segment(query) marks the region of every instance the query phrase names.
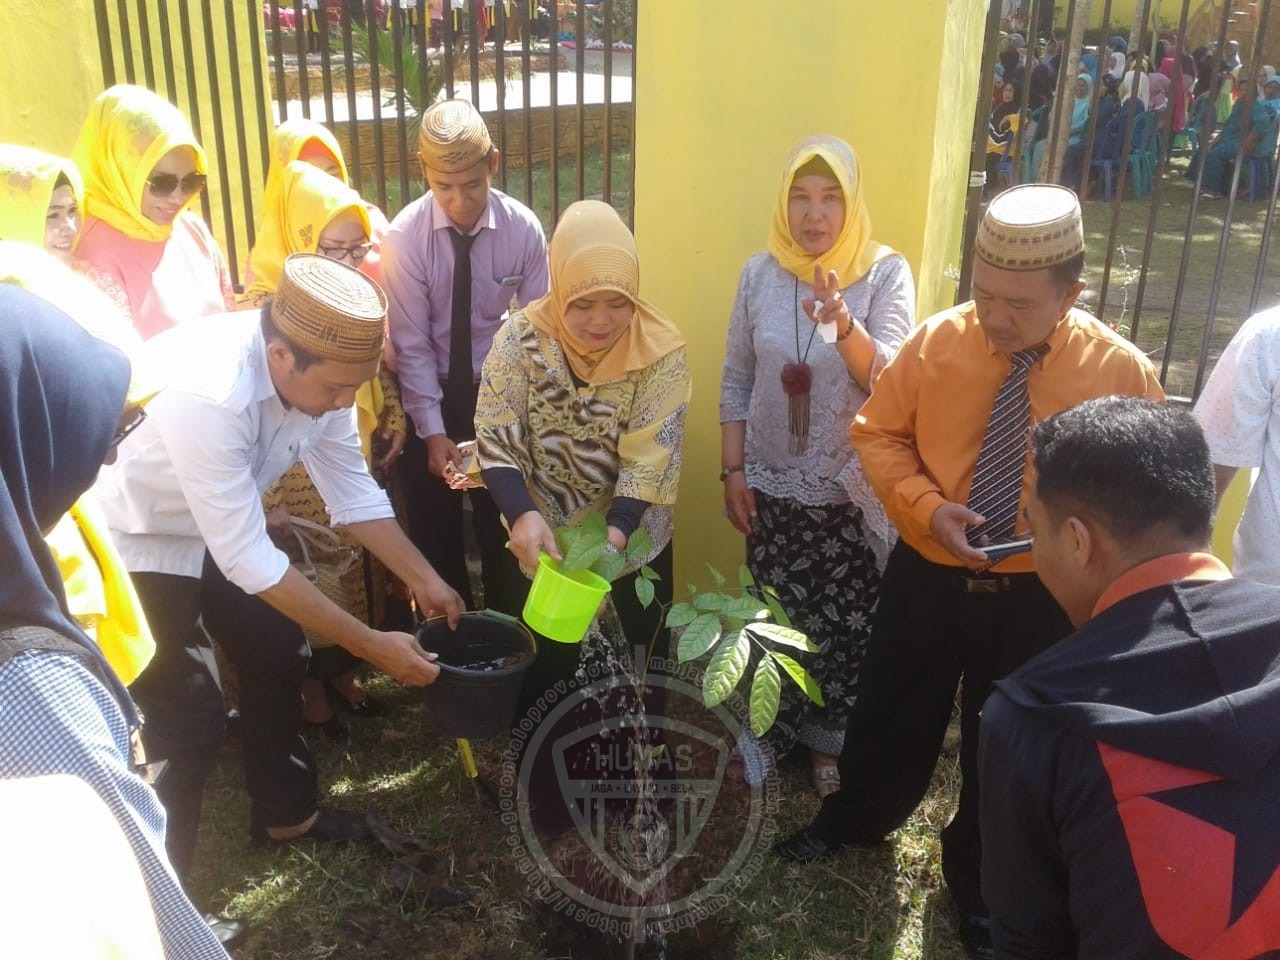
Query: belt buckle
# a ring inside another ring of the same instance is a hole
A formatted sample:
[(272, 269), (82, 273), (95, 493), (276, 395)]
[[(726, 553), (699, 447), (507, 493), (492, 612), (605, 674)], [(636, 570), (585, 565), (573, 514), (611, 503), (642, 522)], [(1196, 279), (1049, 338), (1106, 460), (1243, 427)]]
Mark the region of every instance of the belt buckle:
[(997, 578), (985, 577), (965, 577), (965, 592), (971, 594), (998, 594), (1000, 591), (1000, 582)]

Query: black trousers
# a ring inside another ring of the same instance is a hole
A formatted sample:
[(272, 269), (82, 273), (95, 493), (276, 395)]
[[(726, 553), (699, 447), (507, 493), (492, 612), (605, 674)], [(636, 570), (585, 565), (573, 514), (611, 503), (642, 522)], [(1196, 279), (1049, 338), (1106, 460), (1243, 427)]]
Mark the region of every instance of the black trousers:
[(900, 540), (885, 569), (866, 656), (860, 668), (859, 696), (851, 712), (839, 765), (842, 789), (824, 799), (814, 826), (828, 841), (874, 843), (904, 824), (928, 790), (962, 676), (960, 765), (963, 780), (957, 813), (942, 833), (943, 876), (962, 915), (987, 913), (980, 888), (981, 865), (977, 765), (980, 710), (994, 683), (1071, 631), (1068, 618), (1034, 574), (973, 578), (966, 570), (934, 564)]
[(505, 546), (508, 536), (497, 507), (485, 489), (458, 491), (450, 489), (443, 479), (429, 473), (426, 442), (416, 436), (410, 423), (410, 437), (397, 466), (406, 501), (410, 539), (446, 582), (458, 592), (469, 611), (477, 608), (468, 577), (464, 541), (464, 497), (470, 499), (475, 537), (479, 547), (485, 606), (515, 616), (520, 616), (527, 584), (514, 557)]
[(166, 849), (179, 881), (185, 882), (190, 873), (196, 843), (205, 781), (212, 770), (225, 727), (225, 708), (211, 648), (198, 623), (201, 609), (201, 582), (197, 578), (145, 572), (131, 575), (157, 646), (153, 658), (129, 689), (145, 719), (141, 735), (149, 761), (168, 760), (168, 765), (155, 788), (167, 814)]

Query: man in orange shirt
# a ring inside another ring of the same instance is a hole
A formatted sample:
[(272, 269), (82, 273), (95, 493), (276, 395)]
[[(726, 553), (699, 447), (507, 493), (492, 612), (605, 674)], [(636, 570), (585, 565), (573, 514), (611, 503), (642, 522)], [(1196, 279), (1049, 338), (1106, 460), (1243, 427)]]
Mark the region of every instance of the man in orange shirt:
[(1074, 304), (1081, 293), (1084, 245), (1080, 206), (1072, 190), (1036, 183), (1007, 190), (990, 203), (978, 230), (972, 300), (921, 323), (887, 367), (850, 430), (865, 473), (901, 535), (883, 574), (880, 597), (839, 764), (842, 789), (826, 798), (815, 821), (777, 846), (779, 856), (805, 862), (831, 854), (841, 846), (876, 844), (908, 819), (928, 788), (962, 676), (961, 767), (963, 782), (957, 814), (942, 835), (944, 877), (961, 916), (961, 937), (972, 956), (992, 956), (982, 895), (976, 764), (979, 711), (994, 682), (1067, 634), (1071, 624), (1036, 576), (1029, 551), (995, 561), (994, 544), (1025, 531), (1019, 519), (1027, 498), (1027, 435), (1031, 425), (1093, 397), (1123, 393), (1163, 400), (1163, 392), (1145, 356)]

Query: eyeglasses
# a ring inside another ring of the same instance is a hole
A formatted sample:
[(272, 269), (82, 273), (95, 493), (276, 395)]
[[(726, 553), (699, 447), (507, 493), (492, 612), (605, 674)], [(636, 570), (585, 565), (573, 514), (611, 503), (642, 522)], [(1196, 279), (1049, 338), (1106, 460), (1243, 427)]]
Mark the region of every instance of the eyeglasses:
[(207, 174), (192, 172), (180, 178), (176, 175), (168, 173), (155, 174), (146, 181), (152, 195), (167, 197), (179, 188), (184, 195), (192, 195), (203, 190), (207, 182)]
[(114, 450), (120, 444), (144, 422), (147, 416), (145, 408), (136, 406), (129, 415), (129, 420), (120, 425), (107, 450)]
[(341, 261), (349, 259), (353, 263), (358, 263), (366, 257), (372, 248), (372, 242), (366, 242), (349, 247), (343, 246), (318, 246), (318, 252), (328, 258)]

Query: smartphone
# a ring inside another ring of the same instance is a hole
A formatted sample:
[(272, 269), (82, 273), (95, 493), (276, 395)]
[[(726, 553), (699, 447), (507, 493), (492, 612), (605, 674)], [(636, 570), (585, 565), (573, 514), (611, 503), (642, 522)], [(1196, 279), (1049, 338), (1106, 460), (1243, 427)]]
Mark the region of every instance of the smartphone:
[(996, 541), (977, 548), (984, 552), (990, 561), (995, 562), (1022, 553), (1029, 552), (1032, 548), (1032, 539), (1028, 535), (1020, 538)]

